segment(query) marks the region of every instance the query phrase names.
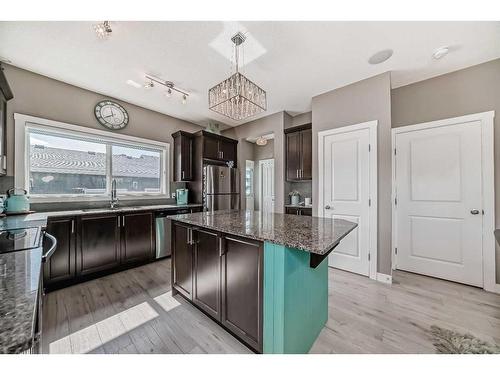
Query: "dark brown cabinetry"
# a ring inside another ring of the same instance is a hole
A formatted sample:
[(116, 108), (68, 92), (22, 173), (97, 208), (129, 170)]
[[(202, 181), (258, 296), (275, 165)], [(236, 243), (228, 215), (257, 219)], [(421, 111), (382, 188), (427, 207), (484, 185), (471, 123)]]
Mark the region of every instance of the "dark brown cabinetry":
[(152, 258), (154, 253), (155, 239), (153, 228), (153, 222), (154, 218), (152, 212), (141, 212), (137, 213), (128, 213), (121, 216), (122, 237), (121, 248), (121, 264), (147, 261)]
[(78, 218), (79, 233), (79, 237), (77, 249), (76, 265), (77, 275), (85, 275), (102, 271), (120, 266), (120, 216), (116, 214), (107, 215), (91, 216), (82, 216)]
[(193, 150), (194, 137), (192, 134), (182, 131), (178, 131), (178, 132), (171, 134), (174, 139), (174, 181), (191, 181), (193, 178), (193, 164), (192, 160), (193, 156)]
[[(44, 286), (49, 287), (72, 279), (76, 276), (75, 267), (76, 245), (75, 217), (61, 217), (48, 220), (47, 226), (47, 232), (51, 234), (57, 238), (57, 249), (44, 265)], [(45, 242), (43, 246), (48, 246)]]
[(229, 138), (203, 131), (202, 130), (201, 135), (203, 138), (203, 152), (202, 154), (203, 158), (212, 160), (221, 161), (233, 161), (236, 166), (237, 158), (237, 141)]
[(286, 177), (287, 181), (295, 181), (312, 180), (312, 132), (310, 124), (298, 127), (292, 128), (285, 130), (286, 136)]
[(286, 214), (292, 214), (306, 216), (312, 216), (312, 208), (304, 208), (290, 207), (286, 207)]
[(221, 260), (220, 237), (215, 233), (210, 231), (199, 229), (192, 229), (193, 243), (194, 264), (193, 271), (193, 302), (201, 308), (208, 314), (216, 319), (220, 319), (220, 268)]
[(222, 275), (222, 324), (246, 343), (257, 351), (262, 351), (262, 298), (263, 288), (262, 283), (263, 261), (263, 247), (261, 242), (253, 241), (242, 238), (226, 235), (223, 239)]
[(192, 234), (191, 227), (174, 222), (172, 224), (173, 249), (172, 256), (172, 284), (176, 290), (187, 298), (192, 300), (192, 281), (193, 265)]
[(262, 352), (262, 340), (263, 243), (194, 227), (173, 221), (172, 285), (175, 291), (180, 293), (252, 348), (257, 351)]

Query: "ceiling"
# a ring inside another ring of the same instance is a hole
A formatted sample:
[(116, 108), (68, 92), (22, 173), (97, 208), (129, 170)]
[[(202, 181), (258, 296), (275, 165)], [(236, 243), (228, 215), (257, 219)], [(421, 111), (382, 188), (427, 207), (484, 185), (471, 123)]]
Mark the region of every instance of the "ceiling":
[[(230, 37), (239, 30), (246, 33), (244, 74), (267, 91), (268, 109), (262, 116), (284, 110), (293, 115), (310, 111), (312, 96), (388, 71), (392, 71), (392, 86), (397, 87), (484, 62), (500, 57), (500, 22), (254, 22), (127, 22), (111, 21), (112, 36), (105, 40), (98, 39), (93, 30), (93, 22), (0, 22), (0, 56), (19, 67), (112, 97), (202, 125), (211, 120), (230, 126), (241, 124), (216, 114), (208, 109), (207, 90), (230, 75), (232, 47)], [(166, 98), (160, 88), (146, 90), (125, 84), (128, 79), (144, 84), (144, 74), (151, 74), (174, 83), (191, 94), (184, 106), (179, 95)], [(388, 48), (395, 50), (393, 56), (387, 61), (378, 65), (371, 65), (366, 61), (376, 52)], [(435, 48), (451, 45), (452, 52), (440, 60), (433, 60), (431, 56)]]

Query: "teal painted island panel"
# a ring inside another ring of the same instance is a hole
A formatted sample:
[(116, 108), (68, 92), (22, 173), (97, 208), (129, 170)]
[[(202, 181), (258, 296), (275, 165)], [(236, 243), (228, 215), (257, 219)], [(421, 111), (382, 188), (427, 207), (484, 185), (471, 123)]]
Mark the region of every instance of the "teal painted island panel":
[(310, 253), (265, 241), (264, 246), (264, 295), (263, 318), (263, 353), (307, 353), (310, 349), (324, 326), (328, 318), (328, 267), (326, 258), (318, 267), (314, 268), (309, 267)]

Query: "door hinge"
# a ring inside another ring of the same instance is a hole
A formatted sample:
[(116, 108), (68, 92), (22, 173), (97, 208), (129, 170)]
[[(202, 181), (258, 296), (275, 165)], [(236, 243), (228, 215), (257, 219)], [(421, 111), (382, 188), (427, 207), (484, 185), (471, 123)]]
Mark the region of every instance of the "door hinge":
[(371, 255), (372, 254), (368, 253), (368, 258), (369, 262), (371, 259)]
[(394, 202), (396, 206), (397, 204), (397, 197), (395, 197)]
[(397, 256), (398, 251), (397, 246), (395, 249), (395, 253)]
[(371, 207), (371, 199), (370, 197), (368, 202), (370, 207)]
[(396, 149), (395, 147), (394, 149), (394, 155), (396, 155), (397, 154)]
[(370, 153), (371, 149), (371, 144), (368, 144), (368, 150)]

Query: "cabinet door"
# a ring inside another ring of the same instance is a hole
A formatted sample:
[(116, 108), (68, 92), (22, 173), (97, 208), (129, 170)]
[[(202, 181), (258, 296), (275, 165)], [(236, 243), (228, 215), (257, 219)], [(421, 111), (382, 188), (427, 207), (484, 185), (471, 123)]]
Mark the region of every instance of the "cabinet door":
[(121, 217), (122, 236), (121, 257), (121, 263), (142, 262), (153, 259), (155, 240), (153, 229), (153, 212), (140, 212), (138, 213), (133, 213), (123, 214)]
[(189, 299), (191, 299), (192, 291), (192, 274), (193, 262), (192, 247), (190, 243), (190, 228), (174, 221), (172, 224), (173, 243), (172, 250), (172, 282), (177, 291)]
[(203, 139), (203, 157), (205, 158), (214, 159), (216, 160), (220, 159), (219, 148), (219, 141), (217, 138), (209, 136), (204, 136)]
[(313, 130), (309, 129), (301, 131), (301, 151), (300, 153), (301, 157), (300, 180), (312, 180), (312, 131)]
[(301, 143), (301, 139), (300, 132), (295, 132), (286, 134), (286, 179), (290, 181), (299, 180), (299, 174), (301, 166), (300, 159)]
[(78, 240), (76, 265), (78, 275), (86, 275), (120, 266), (120, 245), (119, 216), (115, 214), (111, 215), (87, 216), (81, 216), (78, 220), (79, 233)]
[(300, 215), (305, 216), (312, 216), (312, 208), (304, 208), (300, 209)]
[(194, 257), (193, 280), (193, 302), (199, 307), (214, 318), (220, 321), (220, 266), (221, 260), (220, 255), (219, 238), (217, 233), (200, 229), (193, 229), (193, 236), (194, 244), (193, 249)]
[(263, 243), (228, 235), (223, 237), (222, 278), (222, 314), (221, 321), (224, 326), (256, 350), (262, 353), (262, 299), (263, 289), (262, 285), (263, 271)]
[(192, 163), (193, 143), (193, 139), (190, 137), (181, 134), (181, 154), (182, 152), (181, 158), (181, 162), (180, 181), (190, 181), (193, 179), (192, 170)]
[[(75, 267), (76, 250), (75, 229), (75, 219), (73, 217), (59, 218), (49, 219), (47, 226), (47, 232), (57, 238), (57, 247), (54, 253), (44, 265), (44, 286), (49, 287), (56, 283), (71, 280), (76, 276)], [(48, 251), (45, 247), (49, 245), (44, 241), (44, 251)]]
[(221, 152), (221, 158), (226, 161), (234, 161), (236, 166), (236, 161), (237, 143), (229, 141), (221, 140), (219, 142), (219, 148)]

